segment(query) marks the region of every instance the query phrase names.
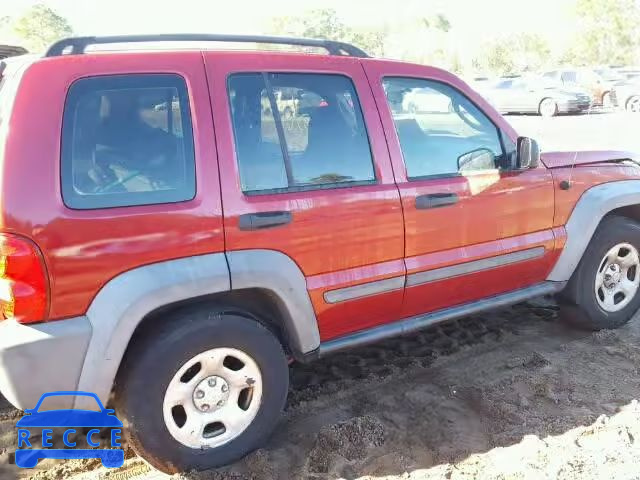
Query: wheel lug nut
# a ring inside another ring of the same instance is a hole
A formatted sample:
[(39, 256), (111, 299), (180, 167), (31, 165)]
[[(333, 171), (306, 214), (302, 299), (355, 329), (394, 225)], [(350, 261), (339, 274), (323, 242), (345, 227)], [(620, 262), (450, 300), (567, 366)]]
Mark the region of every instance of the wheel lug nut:
[(201, 399), (204, 398), (205, 394), (204, 391), (200, 390), (198, 390), (195, 392), (195, 396), (197, 399)]
[(214, 378), (212, 378), (208, 380), (208, 385), (211, 387), (215, 387), (216, 385), (216, 379)]
[(201, 406), (201, 410), (206, 412), (207, 411), (211, 408), (210, 407), (208, 404), (204, 404)]
[(217, 406), (222, 406), (224, 405), (224, 401), (222, 400), (220, 400), (217, 404)]
[(227, 392), (229, 388), (227, 385), (223, 384), (221, 388), (222, 393), (223, 392)]

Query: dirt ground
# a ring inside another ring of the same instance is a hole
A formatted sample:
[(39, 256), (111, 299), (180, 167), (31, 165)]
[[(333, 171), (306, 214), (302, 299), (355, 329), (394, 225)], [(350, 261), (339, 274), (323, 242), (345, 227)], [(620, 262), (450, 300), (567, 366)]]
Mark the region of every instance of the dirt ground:
[[(301, 479), (504, 479), (640, 479), (640, 317), (621, 330), (590, 333), (572, 330), (559, 321), (555, 304), (547, 298), (436, 327), (411, 337), (396, 339), (323, 360), (309, 366), (292, 365), (290, 401), (282, 422), (269, 445), (235, 464), (221, 470), (178, 476), (184, 480)], [(122, 469), (109, 471), (95, 461), (42, 462), (37, 470), (20, 470), (11, 464), (16, 420), (20, 413), (4, 406), (0, 423), (0, 479), (29, 478), (39, 479), (164, 478), (132, 455)]]

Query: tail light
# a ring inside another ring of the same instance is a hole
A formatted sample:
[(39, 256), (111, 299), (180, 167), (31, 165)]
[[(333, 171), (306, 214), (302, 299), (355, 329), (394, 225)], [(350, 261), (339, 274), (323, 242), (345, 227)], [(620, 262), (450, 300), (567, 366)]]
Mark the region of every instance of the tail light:
[(14, 318), (21, 323), (31, 323), (44, 321), (48, 304), (48, 283), (42, 257), (36, 245), (26, 239), (10, 234), (0, 234), (0, 320)]

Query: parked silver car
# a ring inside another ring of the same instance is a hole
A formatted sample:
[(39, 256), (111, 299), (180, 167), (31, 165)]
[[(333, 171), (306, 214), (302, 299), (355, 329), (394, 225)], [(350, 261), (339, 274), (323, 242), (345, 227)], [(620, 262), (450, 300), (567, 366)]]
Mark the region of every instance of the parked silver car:
[(503, 78), (491, 84), (476, 88), (502, 113), (537, 113), (546, 117), (551, 117), (561, 113), (580, 113), (588, 111), (592, 103), (592, 98), (587, 91), (575, 88), (575, 89), (560, 87), (540, 77), (523, 77)]
[(614, 87), (614, 91), (620, 108), (632, 113), (640, 113), (640, 77), (638, 77), (636, 81), (629, 81), (619, 84)]

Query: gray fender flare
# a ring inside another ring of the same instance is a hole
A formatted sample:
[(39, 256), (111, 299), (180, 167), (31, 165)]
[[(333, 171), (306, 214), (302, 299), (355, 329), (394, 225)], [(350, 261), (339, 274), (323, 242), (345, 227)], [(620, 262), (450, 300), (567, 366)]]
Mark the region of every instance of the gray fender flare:
[(566, 225), (567, 239), (564, 249), (546, 280), (562, 282), (569, 280), (581, 259), (594, 233), (603, 217), (615, 209), (632, 205), (640, 205), (640, 180), (625, 180), (606, 183), (591, 188), (584, 192), (574, 208)]
[(227, 252), (232, 289), (260, 288), (268, 290), (282, 303), (283, 319), (284, 326), (288, 339), (289, 346), (296, 357), (318, 350), (320, 343), (320, 336), (316, 316), (306, 286), (306, 279), (297, 264), (288, 256), (278, 251), (256, 249), (258, 250), (243, 250)]
[[(271, 291), (275, 295), (286, 313), (284, 320), (286, 332), (294, 352), (303, 354), (318, 349), (320, 340), (316, 319), (306, 287), (305, 277), (292, 259), (279, 252), (267, 250), (249, 250), (234, 252), (209, 254), (161, 262), (140, 267), (121, 274), (109, 281), (98, 293), (92, 302), (86, 315), (91, 326), (91, 335), (78, 383), (78, 390), (93, 392), (104, 402), (108, 400), (118, 369), (135, 329), (146, 315), (160, 307), (183, 300), (234, 289), (257, 287)], [(78, 396), (75, 402), (75, 408), (96, 408), (91, 398)]]
[[(91, 325), (92, 332), (78, 384), (78, 390), (96, 393), (103, 402), (107, 402), (118, 369), (129, 342), (137, 326), (147, 314), (164, 305), (187, 299), (230, 289), (229, 271), (224, 253), (217, 253), (161, 262), (140, 267), (121, 274), (109, 281), (98, 293), (92, 302), (86, 314)], [(75, 403), (75, 408), (94, 408), (91, 398), (78, 396)]]

